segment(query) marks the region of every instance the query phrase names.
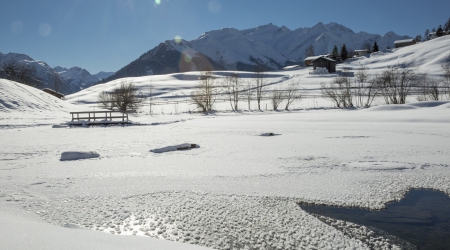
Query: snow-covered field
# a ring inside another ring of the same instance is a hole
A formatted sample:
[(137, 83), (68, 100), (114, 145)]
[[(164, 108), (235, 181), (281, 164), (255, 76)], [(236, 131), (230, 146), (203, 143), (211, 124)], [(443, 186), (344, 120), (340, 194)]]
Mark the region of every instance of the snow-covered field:
[[(368, 109), (348, 110), (331, 109), (332, 105), (328, 100), (313, 98), (298, 101), (293, 111), (244, 111), (237, 113), (225, 111), (230, 104), (218, 103), (217, 108), (223, 111), (208, 115), (188, 112), (195, 109), (186, 103), (159, 105), (151, 117), (145, 109), (131, 118), (142, 126), (80, 127), (51, 126), (70, 121), (69, 111), (92, 110), (99, 91), (114, 87), (117, 82), (98, 85), (69, 96), (66, 101), (60, 101), (40, 91), (5, 80), (0, 80), (0, 224), (0, 249), (124, 249), (197, 249), (203, 246), (218, 249), (344, 249), (395, 248), (395, 243), (377, 236), (366, 227), (343, 222), (341, 227), (334, 227), (305, 212), (297, 205), (299, 201), (342, 206), (355, 206), (381, 210), (387, 202), (398, 200), (411, 188), (430, 188), (440, 190), (450, 195), (450, 128), (450, 102), (416, 102), (412, 96), (406, 105), (380, 105)], [(199, 73), (192, 73), (130, 78), (144, 94), (149, 83), (154, 85), (158, 101), (182, 99), (192, 91)], [(304, 88), (319, 92), (320, 82), (330, 81), (337, 75), (310, 75), (307, 68), (293, 71), (268, 73), (268, 84), (276, 87), (298, 80)], [(410, 55), (409, 47), (385, 53), (384, 67), (397, 62), (386, 58)], [(430, 57), (418, 70), (431, 72), (440, 65), (440, 61)], [(444, 55), (450, 44), (445, 38), (429, 42)], [(169, 150), (189, 143), (197, 145), (187, 150)], [(422, 56), (425, 44), (417, 44), (414, 50)], [(100, 156), (93, 158), (80, 157), (91, 152)], [(357, 67), (357, 60), (341, 67)], [(355, 233), (348, 235), (338, 228), (345, 228)], [(374, 64), (373, 72), (379, 69), (379, 62)], [(277, 136), (260, 136), (271, 132)], [(152, 238), (166, 239), (170, 241), (156, 241)], [(377, 54), (374, 59), (381, 61)]]

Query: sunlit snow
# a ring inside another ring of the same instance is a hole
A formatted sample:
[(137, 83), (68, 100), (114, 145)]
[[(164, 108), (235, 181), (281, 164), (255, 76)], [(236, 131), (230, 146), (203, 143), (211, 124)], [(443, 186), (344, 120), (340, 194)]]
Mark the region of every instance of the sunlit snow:
[[(195, 249), (204, 247), (223, 249), (367, 249), (372, 242), (381, 248), (396, 248), (395, 244), (384, 239), (371, 237), (373, 232), (364, 226), (338, 221), (332, 227), (302, 210), (296, 202), (307, 202), (328, 205), (382, 209), (389, 201), (400, 200), (411, 188), (431, 188), (450, 194), (449, 143), (450, 101), (418, 102), (412, 96), (405, 105), (377, 105), (367, 109), (340, 110), (334, 108), (330, 101), (320, 98), (320, 82), (331, 82), (337, 74), (312, 75), (307, 69), (266, 73), (268, 89), (298, 82), (311, 96), (295, 103), (291, 111), (273, 111), (263, 103), (263, 111), (255, 111), (254, 102), (249, 112), (246, 101), (241, 101), (241, 112), (231, 112), (227, 102), (219, 101), (215, 107), (218, 111), (207, 115), (196, 112), (188, 97), (201, 73), (194, 72), (123, 79), (136, 84), (146, 101), (138, 114), (129, 115), (136, 126), (113, 126), (71, 127), (65, 125), (71, 120), (70, 111), (91, 111), (98, 108), (95, 103), (99, 92), (112, 89), (123, 80), (97, 85), (59, 100), (39, 90), (5, 80), (0, 79), (0, 212), (0, 242), (11, 249), (139, 249)], [(445, 53), (449, 51), (449, 36), (427, 42), (442, 54), (426, 53), (427, 43), (391, 51), (383, 52), (340, 65), (337, 70), (353, 70), (362, 62), (374, 73), (385, 67), (411, 59), (417, 62), (417, 71), (437, 75)], [(154, 86), (154, 101), (158, 103), (149, 114), (149, 84)], [(243, 78), (251, 80), (252, 72), (240, 72)], [(337, 228), (347, 228), (352, 234), (346, 234)], [(214, 72), (220, 78), (228, 72)]]

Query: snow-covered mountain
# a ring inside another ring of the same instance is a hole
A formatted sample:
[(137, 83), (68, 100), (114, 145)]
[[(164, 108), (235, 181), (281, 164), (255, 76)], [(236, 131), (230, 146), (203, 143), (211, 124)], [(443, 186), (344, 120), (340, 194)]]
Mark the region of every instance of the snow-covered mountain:
[(30, 66), (35, 69), (36, 74), (35, 78), (39, 81), (38, 88), (45, 88), (50, 86), (52, 82), (53, 69), (46, 63), (42, 61), (35, 60), (25, 54), (11, 53), (4, 54), (0, 52), (0, 65), (12, 61), (18, 62), (20, 64), (24, 64)]
[(301, 63), (306, 56), (306, 49), (313, 44), (315, 54), (325, 54), (330, 53), (336, 44), (339, 49), (344, 43), (348, 49), (360, 49), (365, 42), (372, 44), (376, 41), (380, 50), (394, 46), (393, 41), (410, 38), (406, 36), (402, 36), (389, 32), (382, 36), (365, 32), (356, 33), (345, 26), (335, 23), (324, 24), (320, 22), (311, 28), (300, 28), (291, 30), (284, 26), (278, 27), (272, 23), (254, 28), (242, 30), (227, 28), (207, 32), (192, 41), (178, 41), (168, 40), (149, 51), (122, 69), (115, 75), (111, 76), (108, 80), (131, 76), (138, 76), (179, 72), (202, 69), (199, 65), (191, 62), (189, 58), (204, 58), (213, 69), (219, 70), (223, 68), (230, 70), (252, 70), (257, 65), (269, 70), (280, 69), (288, 64)]
[(120, 78), (129, 77), (150, 75), (159, 74), (166, 74), (179, 72), (196, 71), (203, 70), (206, 68), (217, 70), (225, 69), (223, 66), (196, 50), (185, 40), (176, 41), (172, 40), (168, 40), (147, 52), (134, 61), (127, 65), (105, 80), (105, 81), (109, 81)]
[(93, 76), (98, 77), (100, 79), (105, 79), (114, 74), (116, 72), (108, 72), (100, 71), (99, 73), (95, 74), (93, 74)]
[(76, 91), (87, 88), (107, 77), (113, 74), (115, 72), (101, 72), (94, 75), (90, 74), (87, 70), (79, 67), (73, 67), (69, 69), (61, 66), (58, 66), (52, 69), (58, 73), (65, 82), (69, 85)]
[(37, 87), (41, 89), (46, 88), (54, 88), (55, 75), (59, 76), (63, 81), (58, 91), (66, 94), (70, 94), (91, 86), (115, 73), (113, 72), (102, 72), (92, 75), (86, 70), (79, 67), (73, 67), (69, 69), (59, 66), (52, 68), (46, 63), (43, 61), (36, 60), (25, 54), (15, 53), (10, 53), (4, 54), (0, 52), (0, 65), (6, 62), (15, 61), (21, 64), (25, 64), (34, 68), (36, 74), (35, 77), (39, 82)]
[(285, 26), (279, 27), (272, 24), (265, 25), (250, 29), (243, 30), (229, 29), (229, 28), (208, 32), (196, 39), (190, 42), (193, 48), (206, 55), (225, 66), (228, 69), (240, 69), (240, 64), (247, 64), (253, 66), (257, 63), (262, 63), (263, 65), (272, 69), (279, 69), (287, 64), (288, 61), (301, 62), (306, 56), (306, 50), (310, 45), (314, 46), (315, 54), (330, 54), (335, 44), (340, 48), (344, 43), (348, 49), (360, 49), (365, 42), (372, 44), (376, 41), (380, 49), (384, 49), (388, 47), (393, 47), (394, 41), (408, 38), (410, 37), (397, 35), (393, 32), (388, 32), (383, 36), (376, 34), (371, 34), (364, 32), (355, 33), (350, 29), (342, 25), (335, 23), (324, 24), (320, 22), (311, 28), (300, 28), (292, 31)]

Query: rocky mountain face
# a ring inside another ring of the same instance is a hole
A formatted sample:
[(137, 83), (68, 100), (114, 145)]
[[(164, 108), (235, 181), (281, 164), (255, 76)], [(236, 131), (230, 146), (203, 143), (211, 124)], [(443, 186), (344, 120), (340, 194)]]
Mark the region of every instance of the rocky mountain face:
[(191, 41), (182, 40), (178, 41), (172, 40), (166, 41), (144, 54), (136, 60), (129, 64), (107, 79), (108, 80), (131, 76), (141, 76), (155, 74), (162, 74), (195, 70), (203, 70), (206, 66), (215, 70), (253, 70), (257, 65), (267, 70), (277, 70), (287, 65), (301, 63), (306, 56), (306, 50), (310, 45), (314, 45), (314, 53), (318, 55), (331, 53), (335, 44), (340, 49), (344, 43), (349, 50), (361, 49), (363, 44), (367, 42), (372, 45), (376, 41), (380, 50), (392, 47), (395, 40), (409, 39), (409, 36), (399, 36), (393, 32), (389, 32), (382, 36), (377, 34), (371, 34), (364, 32), (357, 33), (342, 25), (335, 23), (324, 24), (319, 23), (310, 28), (300, 28), (291, 30), (284, 26), (280, 27), (272, 24), (265, 25), (250, 29), (240, 30), (232, 28), (210, 31)]

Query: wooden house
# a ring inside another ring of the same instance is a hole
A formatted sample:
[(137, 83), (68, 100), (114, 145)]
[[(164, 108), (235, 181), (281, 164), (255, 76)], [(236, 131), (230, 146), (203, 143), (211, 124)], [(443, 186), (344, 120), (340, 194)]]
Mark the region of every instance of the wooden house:
[(64, 98), (64, 94), (60, 93), (48, 88), (43, 88), (45, 89), (41, 89), (45, 92), (58, 98), (58, 99), (62, 99)]
[(354, 53), (354, 57), (359, 57), (364, 56), (370, 52), (367, 50), (355, 50)]
[(313, 66), (314, 70), (319, 67), (325, 68), (327, 69), (329, 73), (336, 72), (336, 61), (330, 58), (326, 57), (320, 57), (312, 61)]
[(321, 57), (328, 57), (329, 59), (330, 55), (329, 54), (327, 55), (311, 56), (304, 59), (305, 65), (306, 66), (312, 66), (312, 61), (313, 61)]
[(395, 48), (399, 48), (408, 46), (416, 44), (416, 41), (413, 39), (406, 39), (404, 40), (398, 40), (394, 42)]

